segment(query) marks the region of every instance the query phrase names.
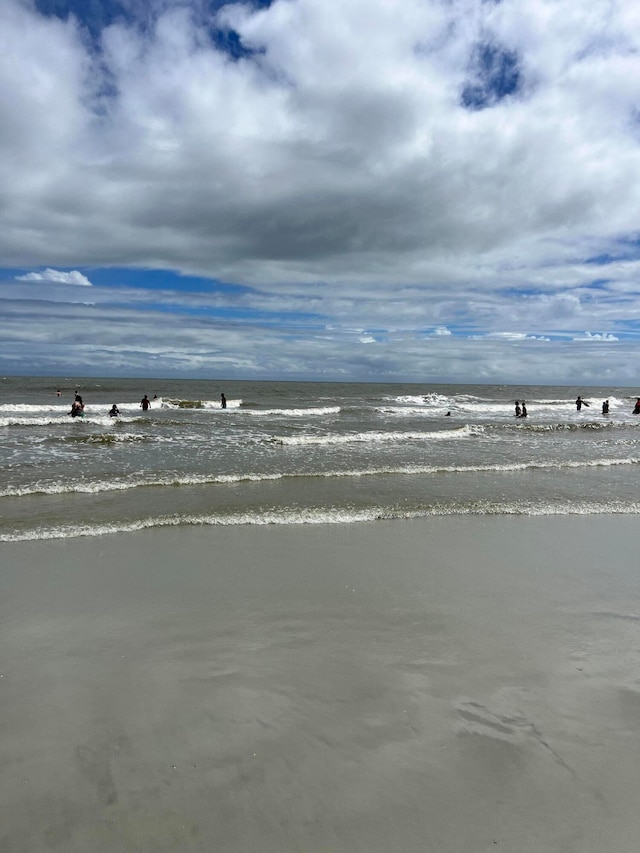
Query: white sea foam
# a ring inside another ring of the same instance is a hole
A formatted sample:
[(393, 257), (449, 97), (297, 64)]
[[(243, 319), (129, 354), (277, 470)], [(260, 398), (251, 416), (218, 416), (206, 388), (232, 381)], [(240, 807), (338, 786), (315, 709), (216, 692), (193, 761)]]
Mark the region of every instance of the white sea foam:
[[(223, 411), (220, 400), (215, 400), (203, 399), (197, 400), (166, 398), (155, 400), (151, 403), (158, 404), (160, 408), (171, 409), (200, 410), (212, 410)], [(242, 398), (238, 399), (228, 399), (226, 402), (226, 409), (239, 409), (242, 404)]]
[(474, 501), (467, 504), (449, 505), (437, 505), (408, 511), (375, 506), (360, 510), (315, 508), (260, 512), (248, 512), (217, 515), (213, 514), (151, 517), (130, 522), (89, 525), (62, 525), (55, 527), (43, 527), (11, 534), (0, 534), (0, 542), (13, 542), (93, 537), (134, 532), (154, 528), (184, 526), (242, 526), (351, 524), (403, 519), (407, 520), (449, 515), (514, 515), (523, 516), (614, 515), (630, 515), (640, 513), (640, 502), (632, 503), (546, 502), (504, 502)]
[(243, 409), (241, 414), (254, 417), (305, 417), (309, 416), (314, 417), (328, 415), (339, 414), (342, 409), (338, 406), (323, 406), (321, 407), (304, 408), (270, 409)]
[(269, 440), (286, 446), (325, 445), (346, 445), (352, 443), (396, 443), (412, 441), (463, 439), (475, 434), (473, 427), (465, 426), (448, 430), (395, 432), (373, 431), (346, 434), (273, 436)]
[(407, 417), (411, 416), (416, 417), (442, 417), (444, 406), (440, 407), (436, 411), (425, 406), (390, 406), (380, 406), (375, 408), (376, 412), (383, 415), (388, 416)]
[(39, 482), (29, 485), (10, 487), (0, 490), (0, 497), (25, 497), (30, 495), (47, 494), (51, 495), (62, 494), (97, 494), (105, 492), (126, 491), (138, 488), (212, 485), (217, 484), (235, 484), (243, 482), (256, 482), (282, 479), (286, 474), (262, 474), (244, 473), (236, 475), (205, 475), (187, 474), (179, 476), (171, 474), (159, 477), (140, 477), (135, 475), (104, 481), (93, 481), (87, 482), (77, 481), (61, 483), (53, 483)]
[(0, 497), (25, 497), (30, 495), (83, 494), (98, 494), (104, 492), (126, 491), (138, 488), (217, 485), (232, 485), (247, 482), (263, 482), (306, 478), (318, 480), (322, 479), (359, 478), (382, 476), (407, 476), (476, 473), (510, 473), (531, 470), (585, 469), (640, 465), (640, 457), (631, 457), (610, 459), (604, 458), (579, 461), (551, 462), (531, 461), (518, 463), (459, 465), (405, 465), (372, 467), (360, 469), (348, 469), (286, 473), (251, 473), (208, 475), (170, 475), (152, 478), (130, 476), (106, 481), (53, 483), (39, 482), (28, 485), (7, 487), (0, 490)]
[(0, 405), (0, 413), (8, 412), (12, 414), (16, 413), (35, 414), (50, 412), (56, 412), (60, 414), (67, 413), (70, 409), (70, 403), (56, 404), (53, 403), (44, 405), (42, 404), (33, 404), (5, 403)]
[(50, 417), (26, 417), (8, 416), (6, 417), (0, 417), (0, 427), (19, 426), (38, 426), (57, 425), (67, 421), (63, 421), (62, 417), (58, 417), (54, 418)]
[(400, 395), (389, 398), (393, 403), (401, 404), (402, 406), (413, 407), (424, 409), (428, 407), (450, 407), (453, 397), (433, 392), (431, 393), (416, 395)]
[(87, 443), (106, 444), (111, 444), (133, 442), (145, 442), (151, 440), (157, 443), (163, 443), (171, 440), (165, 438), (156, 436), (152, 440), (145, 434), (133, 433), (126, 433), (111, 432), (107, 433), (92, 433), (88, 435), (80, 437), (80, 440)]

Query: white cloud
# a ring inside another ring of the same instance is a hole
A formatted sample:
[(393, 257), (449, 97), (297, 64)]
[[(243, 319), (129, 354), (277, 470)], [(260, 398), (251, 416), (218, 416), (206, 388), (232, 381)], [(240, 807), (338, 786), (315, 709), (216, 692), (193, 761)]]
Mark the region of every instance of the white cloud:
[(91, 281), (84, 275), (78, 271), (74, 270), (67, 272), (48, 268), (40, 272), (34, 272), (14, 277), (19, 281), (42, 282), (49, 282), (59, 284), (66, 284), (78, 286), (92, 286)]
[(587, 331), (583, 334), (579, 336), (573, 338), (574, 341), (582, 341), (586, 340), (593, 341), (617, 341), (620, 339), (613, 334), (607, 333), (592, 333)]
[[(488, 339), (508, 341), (519, 341), (527, 339), (527, 335), (523, 333), (519, 332), (493, 332), (495, 333), (490, 333), (485, 336)], [(480, 337), (478, 336), (474, 336), (475, 338)]]

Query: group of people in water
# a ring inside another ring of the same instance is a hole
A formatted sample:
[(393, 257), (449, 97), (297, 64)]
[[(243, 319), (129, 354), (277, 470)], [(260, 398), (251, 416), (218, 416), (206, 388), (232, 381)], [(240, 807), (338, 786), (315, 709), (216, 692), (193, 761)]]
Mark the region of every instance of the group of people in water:
[[(69, 415), (74, 418), (84, 416), (84, 404), (81, 396), (76, 389), (75, 397), (70, 410)], [(515, 400), (515, 418), (524, 418), (529, 417), (525, 400)], [(583, 399), (580, 394), (575, 401), (576, 409), (579, 413), (583, 406), (589, 407), (590, 403)], [(151, 406), (151, 402), (146, 393), (140, 403), (140, 407), (144, 412), (148, 411)], [(108, 413), (110, 417), (118, 417), (121, 413), (116, 403), (114, 403)], [(602, 401), (602, 415), (609, 415), (609, 399)], [(640, 415), (640, 397), (638, 397), (631, 414)], [(224, 393), (221, 393), (221, 409), (227, 409), (227, 401)], [(447, 411), (446, 416), (450, 416), (451, 412)], [(56, 393), (60, 396), (59, 388)], [(157, 399), (157, 395), (154, 395), (154, 399)]]
[[(84, 417), (84, 403), (81, 396), (76, 389), (74, 400), (72, 404), (71, 409), (68, 414), (72, 417)], [(140, 402), (140, 407), (145, 413), (151, 408), (151, 401), (146, 393)], [(114, 403), (108, 413), (109, 417), (117, 417), (122, 414), (116, 403)], [(221, 393), (221, 409), (227, 409), (227, 401), (224, 393)], [(62, 394), (59, 388), (56, 392), (58, 397)], [(154, 400), (157, 399), (157, 395), (154, 395)]]
[[(85, 406), (81, 395), (76, 391), (73, 403), (68, 414), (73, 418), (78, 417), (84, 417), (84, 412)], [(150, 408), (151, 404), (147, 394), (145, 394), (140, 403), (140, 406), (145, 412)], [(119, 408), (116, 403), (114, 403), (108, 413), (109, 417), (118, 417), (121, 413)], [(55, 392), (60, 396), (60, 391)], [(157, 399), (157, 395), (154, 395), (154, 399)]]
[[(589, 407), (590, 404), (579, 395), (576, 401), (576, 407), (577, 411), (581, 411), (582, 406)], [(601, 410), (603, 415), (609, 415), (609, 400), (607, 399), (602, 402)], [(640, 414), (640, 397), (638, 397), (631, 414), (637, 415)]]
[[(528, 414), (525, 402), (516, 400), (515, 403), (515, 418), (526, 417)], [(590, 403), (585, 400), (579, 395), (575, 402), (577, 411), (580, 412), (583, 406), (589, 407)], [(609, 399), (602, 401), (602, 415), (609, 415)], [(633, 409), (632, 414), (636, 415), (640, 415), (640, 397), (638, 397)]]

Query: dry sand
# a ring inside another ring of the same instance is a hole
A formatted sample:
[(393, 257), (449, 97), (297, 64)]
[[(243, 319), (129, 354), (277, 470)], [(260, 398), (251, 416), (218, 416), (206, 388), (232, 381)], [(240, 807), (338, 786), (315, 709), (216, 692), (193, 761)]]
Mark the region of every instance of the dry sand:
[(177, 851), (236, 853), (449, 853), (503, 850), (515, 853), (632, 853), (640, 848), (640, 578), (635, 517), (505, 518), (460, 517), (346, 526), (164, 530), (97, 539), (0, 545), (0, 852), (115, 853)]

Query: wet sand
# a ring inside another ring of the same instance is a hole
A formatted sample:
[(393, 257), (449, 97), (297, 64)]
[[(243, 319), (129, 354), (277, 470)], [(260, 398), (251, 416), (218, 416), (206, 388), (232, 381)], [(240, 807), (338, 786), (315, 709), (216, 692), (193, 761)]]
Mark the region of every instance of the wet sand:
[(639, 849), (640, 823), (640, 571), (636, 557), (637, 517), (458, 517), (344, 526), (172, 529), (95, 539), (0, 545), (0, 849), (3, 853), (173, 851), (208, 853), (426, 853), (472, 853), (476, 851), (626, 853)]

